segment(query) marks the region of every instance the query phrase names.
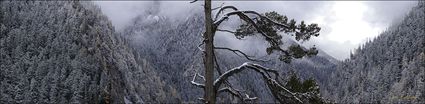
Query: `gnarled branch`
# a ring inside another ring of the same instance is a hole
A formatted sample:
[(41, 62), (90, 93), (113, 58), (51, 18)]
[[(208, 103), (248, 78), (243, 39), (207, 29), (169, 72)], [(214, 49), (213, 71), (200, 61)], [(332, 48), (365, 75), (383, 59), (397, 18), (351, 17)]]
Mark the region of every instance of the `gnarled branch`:
[(218, 90), (218, 93), (226, 92), (229, 93), (234, 96), (238, 97), (242, 102), (249, 101), (257, 100), (259, 98), (257, 97), (251, 97), (247, 94), (245, 92), (245, 96), (244, 96), (240, 93), (241, 92), (231, 87), (223, 87), (225, 88), (220, 88), (222, 89)]
[(215, 16), (214, 21), (216, 21), (219, 16), (223, 11), (227, 9), (231, 9), (235, 11), (239, 11), (238, 10), (236, 7), (232, 6), (223, 6), (225, 7), (221, 7), (219, 11), (217, 12)]
[[(241, 19), (246, 22), (253, 26), (257, 31), (259, 33), (267, 39), (265, 40), (269, 40), (271, 41), (267, 41), (270, 43), (274, 50), (278, 50), (286, 55), (289, 55), (289, 52), (279, 47), (279, 43), (280, 39), (274, 39), (277, 37), (273, 37), (268, 35), (263, 31), (260, 28), (254, 21), (255, 20), (250, 19), (245, 13), (250, 13), (255, 14), (261, 17), (262, 18), (266, 18), (271, 21), (271, 20), (266, 17), (259, 14), (253, 11), (235, 11), (233, 12), (226, 13), (224, 17), (223, 17), (219, 20), (214, 23), (214, 28), (213, 26), (214, 31), (216, 31), (218, 26), (224, 21), (230, 18), (229, 17), (229, 16), (236, 15), (240, 17), (240, 19)], [(283, 24), (281, 24), (279, 25), (285, 26), (287, 26)], [(279, 24), (277, 23), (273, 21), (275, 24)]]
[(199, 0), (194, 0), (189, 3), (192, 3), (197, 2)]
[(223, 47), (214, 47), (214, 49), (219, 49), (231, 51), (237, 55), (240, 56), (241, 55), (247, 59), (247, 60), (261, 62), (267, 62), (264, 60), (262, 60), (250, 58), (253, 56), (250, 56), (243, 52), (239, 50), (229, 48)]
[(243, 100), (254, 101), (252, 100), (257, 100), (259, 98), (257, 97), (251, 97), (247, 94), (245, 94), (246, 98)]
[(191, 82), (193, 86), (194, 84), (196, 86), (204, 89), (205, 87), (205, 85), (200, 83), (195, 82), (196, 78), (198, 75), (202, 78), (204, 78), (204, 80), (206, 79), (202, 76), (198, 74), (200, 73), (196, 73), (193, 78)]
[(290, 91), (278, 83), (276, 80), (270, 78), (268, 79), (267, 80), (267, 85), (269, 88), (270, 89), (278, 89), (278, 91), (283, 91), (282, 93), (278, 92), (276, 92), (272, 91), (272, 94), (281, 102), (286, 102), (281, 99), (286, 99), (284, 98), (279, 98), (283, 96), (284, 97), (291, 99), (291, 98), (296, 100), (294, 101), (296, 102), (289, 102), (292, 103), (298, 103), (302, 104), (304, 102), (300, 100), (297, 96), (297, 94)]
[[(275, 74), (276, 78), (278, 77), (278, 72), (275, 70), (262, 66), (257, 64), (253, 64), (248, 62), (246, 62), (242, 64), (242, 65), (229, 70), (224, 73), (215, 80), (213, 85), (216, 88), (220, 87), (222, 83), (228, 79), (231, 76), (240, 72), (245, 69), (252, 69), (257, 72), (260, 73), (270, 89), (271, 90), (278, 88), (276, 89), (283, 89), (283, 94), (275, 95), (277, 94), (273, 93), (275, 96), (284, 95), (289, 95), (288, 99), (289, 98), (295, 99), (296, 102), (301, 103), (303, 102), (297, 97), (297, 94), (290, 91), (284, 87), (280, 85), (277, 81), (271, 78), (271, 75), (269, 75), (270, 72), (274, 74)], [(255, 99), (257, 98), (253, 97), (251, 99)], [(248, 95), (247, 97), (250, 98)], [(225, 90), (227, 89), (222, 89)], [(231, 91), (230, 93), (232, 93)]]
[(228, 79), (228, 77), (229, 77), (235, 74), (240, 72), (245, 69), (251, 69), (255, 70), (255, 71), (260, 73), (263, 77), (264, 78), (271, 78), (271, 76), (267, 73), (269, 72), (274, 73), (276, 77), (278, 76), (278, 72), (275, 70), (270, 69), (257, 64), (253, 64), (248, 62), (246, 62), (239, 66), (234, 68), (227, 71), (217, 78), (214, 82), (214, 85), (217, 89), (223, 82), (224, 81)]
[(201, 47), (204, 43), (205, 45), (205, 40), (203, 39), (202, 38), (201, 42), (197, 47), (201, 52), (205, 53), (205, 49), (204, 51)]
[(230, 87), (223, 87), (225, 88), (220, 88), (222, 89), (218, 90), (218, 93), (225, 92), (227, 92), (233, 95), (234, 96), (236, 96), (240, 98), (241, 100), (242, 98), (242, 96), (236, 91), (234, 91), (236, 90)]
[[(263, 19), (273, 24), (274, 25), (282, 27), (287, 29), (294, 28), (294, 30), (285, 30), (285, 32), (294, 32), (297, 36), (297, 41), (298, 39), (298, 36), (302, 36), (299, 39), (304, 39), (302, 40), (308, 39), (311, 35), (318, 36), (317, 32), (320, 31), (320, 28), (316, 28), (317, 24), (313, 24), (308, 26), (309, 27), (305, 27), (304, 23), (305, 22), (301, 22), (301, 23), (304, 27), (293, 27), (292, 25), (284, 23), (279, 23), (269, 18), (254, 11), (238, 11), (238, 9), (232, 6), (224, 6), (218, 13), (220, 13), (224, 11), (222, 10), (229, 9), (229, 8), (234, 10), (234, 11), (226, 13), (221, 19), (214, 22), (213, 30), (216, 31), (221, 31), (236, 34), (236, 32), (225, 30), (218, 29), (218, 26), (224, 21), (230, 18), (229, 17), (229, 16), (235, 15), (239, 17), (239, 18), (255, 28), (258, 33), (259, 33), (267, 39), (271, 46), (271, 50), (270, 52), (274, 50), (281, 52), (286, 56), (292, 56), (289, 54), (291, 53), (286, 50), (284, 50), (279, 46), (280, 42), (280, 38), (276, 35), (277, 36), (272, 36), (268, 34), (263, 30), (260, 27), (255, 21), (262, 21), (257, 18), (259, 18)], [(251, 19), (247, 14), (252, 14), (256, 16), (256, 17)], [(305, 30), (306, 28), (312, 30)], [(216, 18), (218, 18), (218, 14), (216, 16)], [(309, 35), (304, 35), (306, 34), (311, 34)]]
[(224, 3), (223, 3), (218, 7), (210, 9), (213, 11), (221, 8), (224, 6)]
[(236, 34), (236, 32), (230, 30), (220, 29), (216, 29), (217, 31), (226, 32), (234, 34)]
[[(292, 55), (294, 52), (290, 50), (284, 50), (279, 46), (283, 44), (281, 40), (282, 36), (276, 33), (276, 29), (281, 32), (283, 31), (286, 33), (295, 33), (297, 40), (301, 39), (305, 40), (309, 39), (311, 35), (317, 36), (319, 34), (315, 34), (321, 29), (315, 24), (309, 25), (307, 28), (303, 21), (299, 26), (295, 26), (295, 21), (291, 20), (291, 22), (287, 24), (287, 19), (281, 22), (279, 18), (277, 22), (267, 17), (275, 18), (273, 14), (265, 14), (266, 16), (260, 14), (254, 11), (239, 11), (236, 7), (232, 6), (220, 6), (218, 11), (215, 16), (212, 26), (213, 38), (216, 31), (226, 32), (231, 33), (236, 35), (234, 36), (240, 36), (237, 34), (243, 34), (247, 33), (249, 34), (258, 33), (265, 38), (270, 45), (266, 50), (269, 55), (269, 52), (278, 51), (284, 53), (284, 57), (285, 56), (291, 57), (287, 59), (292, 59), (292, 57), (298, 58), (299, 55)], [(216, 58), (213, 51), (214, 60), (219, 74), (219, 76), (213, 83), (213, 87), (215, 92), (227, 92), (242, 99), (242, 101), (249, 100), (255, 100), (259, 98), (255, 97), (250, 97), (245, 93), (245, 98), (243, 98), (242, 94), (234, 89), (228, 81), (229, 77), (242, 71), (245, 69), (251, 69), (259, 73), (260, 73), (270, 90), (274, 90), (279, 89), (277, 93), (272, 91), (273, 95), (277, 94), (277, 98), (289, 98), (296, 103), (303, 103), (298, 97), (299, 93), (293, 93), (281, 85), (275, 80), (271, 78), (273, 77), (268, 73), (274, 74), (276, 80), (278, 76), (278, 71), (256, 64), (248, 63), (249, 62), (244, 63), (240, 66), (231, 69), (223, 73), (222, 74)], [(230, 16), (238, 16), (242, 20), (248, 24), (240, 27), (248, 26), (248, 28), (254, 27), (255, 30), (250, 29), (248, 30), (243, 30), (243, 28), (241, 33), (240, 30), (234, 31), (219, 29), (218, 28), (221, 23), (229, 19)], [(239, 56), (243, 55), (242, 56), (251, 61), (265, 61), (261, 60), (253, 59), (248, 55), (241, 51), (229, 48), (221, 47), (212, 47), (215, 49), (221, 49), (231, 51)], [(196, 73), (193, 78), (192, 83), (194, 85), (205, 89), (205, 85), (195, 82), (197, 76), (204, 78), (200, 74)], [(220, 14), (226, 10), (229, 9), (234, 10), (225, 14), (219, 19)], [(222, 84), (229, 85), (218, 90)], [(198, 48), (205, 43), (203, 41), (198, 47)], [(197, 0), (192, 1), (196, 2)], [(268, 25), (272, 25), (271, 27)]]
[(223, 17), (218, 21), (214, 23), (214, 29), (216, 29), (223, 21), (227, 20), (229, 16), (235, 15), (239, 16), (239, 18), (248, 23), (251, 25), (253, 25), (256, 30), (265, 37), (271, 39), (273, 39), (273, 37), (269, 36), (261, 30), (257, 24), (244, 13), (250, 13), (252, 12), (242, 11), (232, 11), (234, 12), (230, 12), (224, 15), (226, 16)]

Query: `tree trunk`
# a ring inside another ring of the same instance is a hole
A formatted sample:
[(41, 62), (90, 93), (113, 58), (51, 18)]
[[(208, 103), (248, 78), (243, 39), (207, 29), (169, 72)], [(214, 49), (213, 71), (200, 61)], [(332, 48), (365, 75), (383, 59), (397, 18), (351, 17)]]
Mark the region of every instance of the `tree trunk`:
[(211, 104), (215, 104), (216, 93), (215, 92), (213, 85), (214, 77), (214, 73), (213, 46), (213, 36), (212, 27), (211, 8), (211, 0), (205, 0), (204, 10), (205, 12), (205, 23), (206, 31), (204, 35), (205, 43), (204, 65), (205, 69), (205, 79), (206, 77), (204, 96), (205, 102)]

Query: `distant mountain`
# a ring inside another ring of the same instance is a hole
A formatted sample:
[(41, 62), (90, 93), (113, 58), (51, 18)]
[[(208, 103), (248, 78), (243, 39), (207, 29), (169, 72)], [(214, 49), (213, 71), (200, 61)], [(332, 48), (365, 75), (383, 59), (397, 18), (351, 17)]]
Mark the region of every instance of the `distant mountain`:
[(419, 1), (418, 5), (411, 10), (404, 18), (401, 23), (395, 24), (382, 33), (375, 39), (366, 43), (356, 50), (350, 57), (350, 59), (346, 60), (337, 66), (337, 70), (329, 74), (331, 80), (326, 88), (327, 88), (326, 96), (339, 103), (425, 103), (425, 52), (425, 4), (423, 1)]
[[(126, 28), (121, 34), (129, 41), (131, 47), (138, 53), (138, 57), (144, 58), (151, 63), (159, 77), (164, 80), (164, 82), (176, 89), (180, 97), (182, 102), (199, 102), (198, 98), (203, 96), (203, 90), (190, 84), (190, 83), (195, 72), (203, 73), (203, 64), (201, 52), (197, 48), (201, 41), (201, 35), (204, 25), (204, 19), (201, 11), (196, 11), (188, 15), (185, 20), (176, 21), (171, 19), (173, 17), (166, 17), (159, 14), (148, 11), (148, 13), (139, 16), (134, 19), (131, 25)], [(326, 73), (331, 73), (339, 61), (336, 60), (322, 51), (320, 51), (319, 55), (310, 58), (306, 58), (298, 60), (294, 60), (292, 64), (286, 64), (275, 57), (277, 56), (267, 56), (262, 58), (269, 59), (272, 61), (259, 63), (265, 66), (279, 70), (281, 74), (285, 75), (289, 70), (293, 70), (297, 72), (305, 79), (312, 77), (317, 79), (320, 84), (327, 82), (328, 78)], [(257, 96), (260, 98), (259, 102), (276, 102), (271, 93), (265, 85), (259, 74), (248, 71), (229, 81), (232, 83), (239, 89), (246, 90), (253, 96)], [(220, 68), (224, 71), (240, 65), (248, 60), (235, 55), (231, 52), (222, 51), (218, 51), (217, 54), (219, 56)], [(237, 102), (238, 100), (226, 94), (221, 94), (218, 102)], [(290, 39), (288, 39), (287, 43), (297, 44), (296, 42)], [(216, 40), (220, 43), (227, 43), (223, 40)], [(256, 52), (248, 52), (254, 54)], [(265, 54), (259, 55), (264, 56)]]
[(100, 9), (91, 2), (67, 1), (0, 1), (0, 99), (0, 103), (4, 104), (23, 103), (57, 103), (61, 104), (76, 103), (115, 103), (119, 104), (129, 102), (145, 103), (150, 102), (176, 101), (172, 94), (174, 90), (167, 86), (158, 76), (150, 64), (145, 60), (134, 56), (131, 49), (123, 38), (115, 32), (113, 27), (107, 17), (102, 14)]

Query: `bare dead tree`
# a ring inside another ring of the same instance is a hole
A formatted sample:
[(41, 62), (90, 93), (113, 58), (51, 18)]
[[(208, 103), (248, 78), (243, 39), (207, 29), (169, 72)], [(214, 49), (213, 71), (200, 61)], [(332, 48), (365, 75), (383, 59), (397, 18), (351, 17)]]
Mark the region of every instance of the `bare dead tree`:
[[(222, 73), (217, 61), (217, 57), (214, 50), (225, 50), (230, 51), (250, 61), (257, 62), (264, 62), (264, 60), (259, 60), (254, 58), (239, 50), (223, 47), (216, 47), (213, 43), (214, 37), (216, 32), (226, 32), (232, 34), (234, 34), (237, 39), (241, 39), (247, 36), (260, 35), (270, 44), (266, 50), (268, 54), (276, 53), (279, 54), (279, 59), (286, 63), (290, 63), (292, 59), (301, 58), (305, 56), (309, 56), (316, 55), (318, 52), (315, 47), (308, 49), (304, 49), (298, 45), (291, 45), (288, 49), (284, 49), (280, 46), (283, 45), (281, 33), (290, 34), (288, 35), (295, 36), (296, 41), (304, 41), (309, 40), (311, 36), (318, 36), (320, 29), (317, 24), (311, 24), (307, 26), (303, 21), (297, 25), (294, 19), (288, 21), (287, 17), (274, 12), (270, 12), (263, 14), (258, 13), (254, 11), (241, 11), (233, 6), (222, 6), (212, 9), (211, 8), (211, 0), (205, 0), (204, 10), (205, 12), (205, 24), (206, 30), (203, 35), (203, 42), (197, 47), (203, 52), (204, 56), (205, 77), (196, 72), (191, 82), (192, 84), (205, 90), (204, 98), (198, 98), (206, 103), (215, 103), (217, 93), (227, 92), (228, 93), (239, 98), (242, 102), (255, 100), (259, 97), (252, 97), (238, 89), (233, 88), (230, 82), (228, 82), (228, 78), (237, 74), (244, 70), (252, 70), (260, 74), (270, 90), (279, 90), (271, 93), (278, 99), (288, 99), (287, 101), (295, 103), (303, 103), (302, 99), (299, 98), (306, 94), (293, 93), (281, 85), (276, 80), (278, 77), (278, 71), (253, 63), (247, 62), (237, 67), (228, 70)], [(219, 28), (222, 23), (228, 20), (230, 16), (235, 16), (244, 22), (235, 31), (222, 29)], [(218, 72), (219, 76), (214, 81), (214, 68)], [(196, 82), (197, 77), (202, 78), (205, 84)], [(212, 18), (211, 11), (217, 10), (214, 20)], [(204, 49), (200, 48), (204, 44)], [(196, 2), (198, 0), (195, 0), (190, 3)], [(279, 100), (279, 101), (283, 102), (283, 100)]]

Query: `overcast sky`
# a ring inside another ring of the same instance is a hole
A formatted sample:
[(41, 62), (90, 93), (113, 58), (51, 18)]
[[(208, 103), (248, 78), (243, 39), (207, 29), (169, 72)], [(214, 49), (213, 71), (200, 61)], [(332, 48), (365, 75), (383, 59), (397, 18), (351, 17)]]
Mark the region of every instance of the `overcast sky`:
[[(219, 1), (214, 2), (213, 6), (218, 6), (224, 3), (224, 5), (235, 5), (241, 10), (255, 10), (259, 12), (275, 11), (285, 15), (296, 20), (304, 20), (308, 23), (318, 23), (322, 29), (319, 36), (303, 44), (308, 45), (316, 44), (316, 46), (335, 58), (342, 60), (349, 56), (349, 52), (363, 43), (367, 40), (377, 36), (394, 22), (398, 22), (403, 16), (407, 14), (410, 9), (417, 4), (416, 1), (260, 1)], [(96, 1), (97, 4), (101, 6), (103, 12), (111, 19), (113, 24), (116, 28), (119, 31), (130, 22), (131, 19), (144, 12), (145, 9), (152, 8), (151, 5), (155, 5), (154, 1)], [(202, 9), (201, 5), (203, 1), (191, 4), (187, 1), (161, 1), (161, 4), (155, 6), (155, 8), (159, 8), (162, 15), (173, 16), (179, 19), (178, 17), (186, 17), (182, 14), (185, 14)]]

